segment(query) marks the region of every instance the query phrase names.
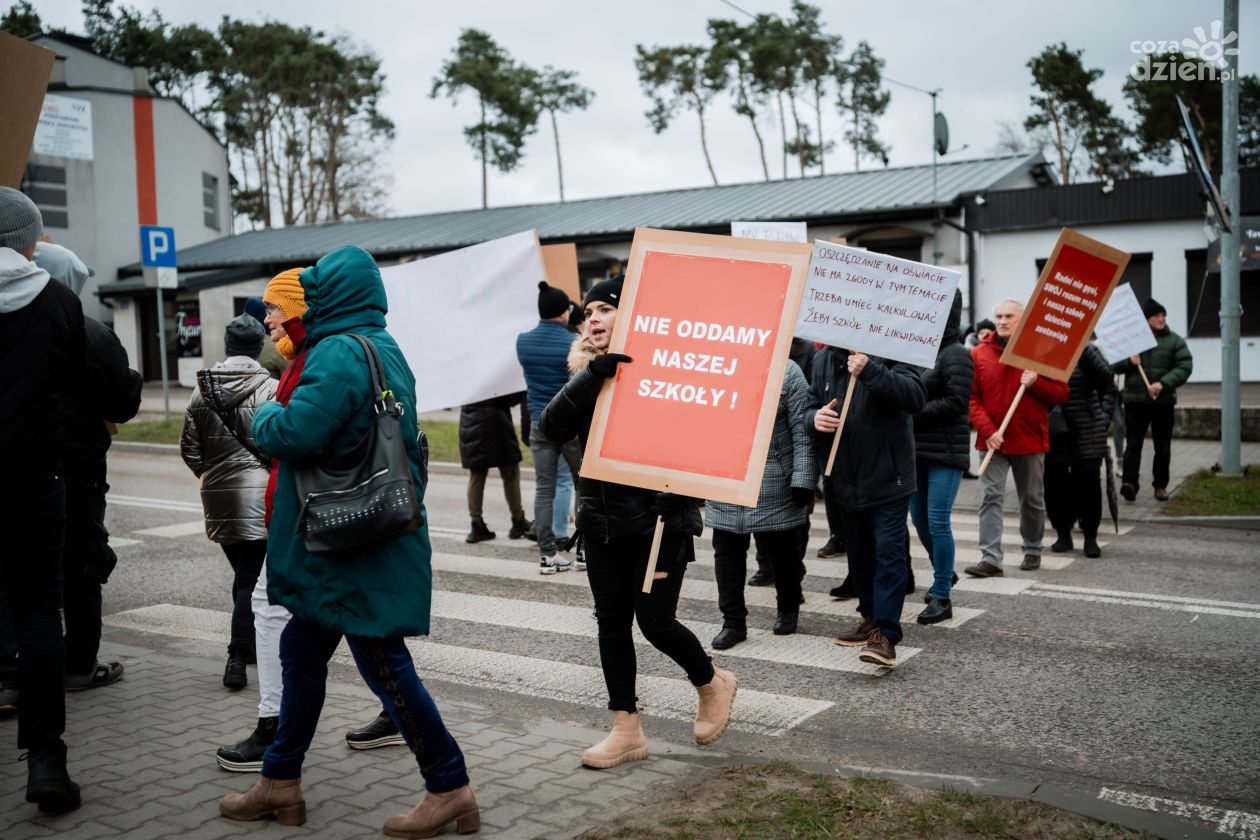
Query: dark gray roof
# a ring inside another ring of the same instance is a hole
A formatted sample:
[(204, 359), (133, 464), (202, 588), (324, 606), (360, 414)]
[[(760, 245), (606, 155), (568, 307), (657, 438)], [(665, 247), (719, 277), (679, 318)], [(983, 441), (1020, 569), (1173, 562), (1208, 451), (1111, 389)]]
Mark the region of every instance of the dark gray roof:
[[(337, 247), (356, 244), (378, 257), (439, 252), (483, 242), (533, 228), (544, 241), (602, 242), (628, 239), (637, 226), (698, 231), (727, 229), (732, 220), (793, 220), (820, 224), (893, 217), (953, 205), (961, 194), (1026, 184), (1029, 171), (1043, 162), (1040, 154), (1003, 156), (938, 164), (936, 197), (933, 201), (932, 168), (928, 165), (765, 182), (665, 191), (567, 202), (524, 205), (272, 229), (233, 235), (178, 251), (180, 270), (201, 270), (246, 264), (280, 266), (309, 263)], [(120, 274), (138, 273), (138, 266), (128, 266)]]

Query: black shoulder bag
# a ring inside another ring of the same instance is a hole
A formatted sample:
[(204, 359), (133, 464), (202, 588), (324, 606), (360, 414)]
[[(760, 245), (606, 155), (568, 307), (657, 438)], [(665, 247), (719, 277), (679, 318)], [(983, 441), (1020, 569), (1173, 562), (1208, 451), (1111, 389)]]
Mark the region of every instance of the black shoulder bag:
[(363, 438), (348, 452), (324, 457), (318, 462), (293, 466), (294, 480), (300, 506), (297, 524), (307, 550), (319, 554), (335, 554), (386, 542), (417, 529), (423, 522), (406, 452), (402, 426), (404, 406), (396, 400), (385, 379), (381, 359), (373, 343), (360, 335), (349, 334), (366, 352), (373, 392), (372, 423)]
[(223, 405), (219, 385), (209, 369), (203, 369), (198, 372), (202, 392), (205, 397), (206, 404), (215, 412), (227, 430), (245, 450), (255, 457), (263, 468), (270, 471), (271, 467), (271, 460), (265, 456), (253, 445), (236, 431), (231, 416)]

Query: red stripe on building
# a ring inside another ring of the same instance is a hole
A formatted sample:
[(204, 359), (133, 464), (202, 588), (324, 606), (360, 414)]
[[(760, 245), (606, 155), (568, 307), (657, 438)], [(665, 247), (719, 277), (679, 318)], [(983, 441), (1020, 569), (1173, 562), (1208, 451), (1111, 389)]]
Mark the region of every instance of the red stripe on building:
[(158, 218), (156, 187), (156, 172), (153, 121), (153, 101), (151, 97), (133, 97), (134, 135), (138, 216), (139, 225), (158, 225)]

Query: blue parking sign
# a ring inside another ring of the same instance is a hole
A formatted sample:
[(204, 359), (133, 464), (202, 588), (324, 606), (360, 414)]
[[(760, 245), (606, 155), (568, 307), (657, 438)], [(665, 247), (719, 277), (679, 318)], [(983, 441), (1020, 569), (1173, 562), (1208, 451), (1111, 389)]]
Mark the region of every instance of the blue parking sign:
[(142, 260), (142, 265), (148, 267), (176, 267), (176, 256), (174, 232), (172, 227), (140, 226), (140, 233)]

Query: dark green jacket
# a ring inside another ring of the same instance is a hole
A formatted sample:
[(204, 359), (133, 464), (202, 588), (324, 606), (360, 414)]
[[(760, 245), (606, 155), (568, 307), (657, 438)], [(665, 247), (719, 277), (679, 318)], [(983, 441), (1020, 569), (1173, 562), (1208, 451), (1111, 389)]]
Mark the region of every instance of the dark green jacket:
[[(415, 424), (415, 380), (396, 342), (384, 329), (388, 301), (373, 257), (357, 247), (343, 247), (327, 255), (300, 275), (308, 308), (303, 320), (309, 348), (300, 379), (286, 407), (272, 401), (256, 411), (252, 433), (259, 448), (279, 461), (267, 556), (268, 594), (272, 602), (283, 605), (295, 615), (333, 631), (376, 638), (428, 634), (431, 602), (431, 549), (427, 526), (351, 557), (329, 557), (308, 553), (296, 529), (298, 506), (291, 465), (316, 459), (324, 452), (346, 452), (367, 433), (372, 412), (372, 395), (365, 353), (346, 333), (362, 334), (374, 343), (383, 361), (387, 384), (404, 407), (403, 424)], [(405, 435), (413, 479), (423, 507), (422, 461), (415, 433)]]
[[(1161, 332), (1155, 334), (1157, 346), (1140, 354), (1142, 367), (1151, 383), (1162, 382), (1164, 388), (1155, 402), (1163, 404), (1176, 404), (1175, 390), (1189, 379), (1193, 369), (1193, 359), (1185, 339), (1166, 328)], [(1146, 386), (1138, 369), (1127, 358), (1113, 365), (1113, 372), (1126, 375), (1122, 394), (1124, 402), (1147, 403), (1151, 402)]]

